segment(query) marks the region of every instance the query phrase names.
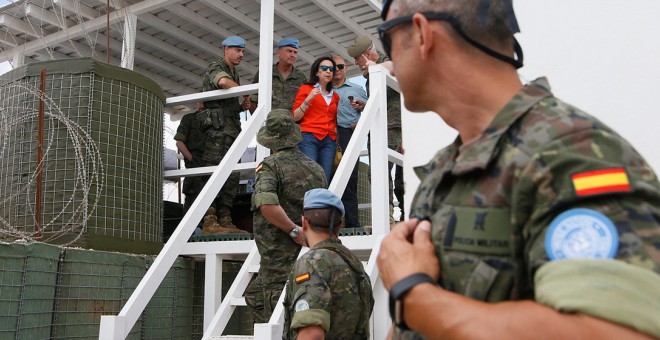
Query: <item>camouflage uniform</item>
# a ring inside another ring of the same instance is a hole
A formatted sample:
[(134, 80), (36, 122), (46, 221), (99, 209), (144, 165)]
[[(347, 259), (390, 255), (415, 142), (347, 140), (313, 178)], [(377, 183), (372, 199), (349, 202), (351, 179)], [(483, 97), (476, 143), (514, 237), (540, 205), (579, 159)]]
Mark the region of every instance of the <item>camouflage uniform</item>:
[[(272, 98), (271, 109), (284, 109), (291, 112), (294, 101), (299, 87), (303, 84), (307, 82), (307, 77), (303, 72), (293, 67), (292, 71), (286, 79), (283, 79), (277, 67), (278, 63), (273, 65), (272, 76)], [(259, 83), (259, 73), (257, 72), (252, 83)], [(254, 93), (251, 97), (252, 102), (258, 102), (258, 96)]]
[(326, 339), (369, 339), (369, 320), (374, 303), (370, 281), (359, 259), (344, 246), (339, 239), (330, 238), (320, 242), (298, 260), (291, 273), (286, 290), (285, 301), (285, 322), (283, 334), (283, 339), (295, 339), (300, 328), (315, 325), (321, 326), (324, 330)]
[[(207, 137), (206, 148), (203, 156), (204, 166), (211, 166), (218, 165), (225, 155), (241, 131), (240, 112), (242, 112), (238, 97), (230, 98), (205, 102), (205, 110), (197, 114), (202, 123), (202, 127), (206, 132)], [(218, 90), (217, 82), (224, 77), (228, 77), (240, 85), (239, 74), (223, 59), (209, 65), (205, 72), (203, 79), (203, 91)], [(215, 207), (218, 212), (227, 212), (231, 211), (234, 199), (238, 191), (239, 173), (231, 173), (218, 195), (215, 202)], [(206, 181), (210, 177), (204, 177)]]
[[(388, 137), (388, 148), (392, 150), (396, 151), (400, 148), (402, 143), (401, 108), (401, 101), (399, 92), (387, 86), (387, 115)], [(394, 163), (388, 161), (388, 172), (389, 194), (390, 209), (392, 209), (393, 193), (396, 195), (402, 213), (401, 220), (403, 220), (404, 194), (403, 167), (397, 165), (396, 168), (394, 183), (394, 188), (391, 174)], [(376, 63), (380, 64), (390, 59), (378, 52), (379, 57)], [(363, 74), (368, 80), (368, 69)], [(367, 80), (367, 92), (369, 88), (369, 84)]]
[[(650, 167), (628, 142), (595, 118), (555, 98), (552, 94), (546, 79), (541, 78), (521, 90), (495, 118), (479, 139), (462, 146), (460, 139), (437, 154), (429, 164), (415, 169), (422, 181), (412, 205), (412, 215), (429, 218), (433, 226), (432, 236), (441, 270), (440, 287), (481, 301), (494, 302), (510, 300), (535, 299), (534, 273), (549, 260), (544, 247), (545, 234), (552, 221), (561, 213), (572, 208), (588, 208), (602, 213), (612, 221), (619, 233), (619, 247), (615, 259), (660, 273), (660, 185)], [(611, 192), (599, 195), (579, 195), (574, 188), (570, 175), (582, 172), (610, 168), (624, 168), (629, 179), (630, 192)], [(401, 338), (409, 339), (422, 337), (412, 332), (405, 332)]]
[[(177, 129), (177, 133), (174, 137), (175, 140), (183, 142), (194, 158), (191, 160), (184, 159), (185, 165), (187, 169), (204, 166), (202, 159), (205, 150), (206, 136), (201, 130), (200, 122), (196, 118), (196, 113), (190, 113), (183, 117)], [(183, 192), (186, 196), (184, 206), (184, 211), (187, 211), (203, 188), (206, 181), (201, 177), (186, 177), (183, 182)]]
[[(278, 300), (293, 265), (301, 248), (290, 236), (268, 221), (262, 214), (259, 208), (266, 204), (280, 205), (291, 221), (300, 226), (303, 209), (303, 200), (305, 192), (311, 189), (326, 187), (326, 180), (323, 169), (315, 162), (304, 155), (296, 146), (300, 139), (299, 126), (294, 123), (290, 111), (274, 110), (270, 114), (279, 111), (297, 131), (297, 139), (285, 139), (288, 132), (267, 131), (273, 138), (268, 142), (263, 142), (263, 127), (257, 138), (261, 145), (271, 148), (287, 147), (265, 158), (257, 168), (252, 203), (255, 241), (261, 256), (261, 261), (258, 275), (250, 284), (245, 294), (246, 302), (253, 312), (255, 323), (263, 323), (267, 322)], [(270, 116), (265, 127), (269, 127)]]

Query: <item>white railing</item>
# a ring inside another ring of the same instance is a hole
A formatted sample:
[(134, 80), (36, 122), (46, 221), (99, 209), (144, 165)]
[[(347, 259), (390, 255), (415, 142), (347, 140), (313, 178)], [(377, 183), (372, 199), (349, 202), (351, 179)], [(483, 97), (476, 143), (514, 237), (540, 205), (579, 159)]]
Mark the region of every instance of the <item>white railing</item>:
[[(251, 276), (258, 269), (259, 255), (253, 241), (224, 241), (220, 247), (217, 242), (197, 243), (187, 243), (188, 239), (232, 171), (242, 168), (252, 169), (267, 155), (267, 150), (261, 146), (257, 147), (256, 163), (237, 165), (238, 161), (263, 124), (272, 102), (264, 99), (272, 97), (272, 54), (274, 2), (265, 0), (261, 2), (259, 84), (245, 85), (226, 90), (217, 90), (167, 99), (167, 106), (240, 96), (258, 91), (261, 101), (245, 127), (218, 166), (183, 170), (167, 171), (165, 176), (205, 175), (212, 171), (209, 180), (118, 315), (114, 316), (101, 316), (99, 339), (117, 340), (126, 338), (176, 259), (180, 255), (205, 255), (204, 339), (221, 335), (236, 305), (245, 304), (242, 296)], [(370, 254), (366, 269), (372, 281), (376, 303), (372, 317), (372, 338), (377, 339), (385, 338), (389, 323), (387, 312), (387, 293), (380, 282), (375, 261), (381, 239), (389, 230), (389, 217), (387, 159), (402, 165), (402, 154), (387, 149), (387, 138), (386, 87), (391, 83), (397, 89), (396, 82), (381, 65), (370, 66), (370, 97), (360, 119), (329, 189), (341, 196), (367, 137), (371, 130), (371, 159), (372, 235), (344, 237), (343, 241), (352, 251), (369, 250)], [(224, 300), (220, 298), (222, 271), (222, 262), (225, 257), (247, 256), (247, 258)], [(281, 302), (275, 310), (268, 324), (255, 324), (255, 339), (280, 339), (282, 331), (283, 310)]]
[[(256, 270), (259, 256), (253, 241), (225, 241), (220, 248), (216, 242), (200, 243), (186, 243), (206, 209), (211, 203), (231, 172), (238, 168), (253, 167), (253, 164), (236, 164), (266, 118), (265, 106), (260, 104), (231, 148), (218, 166), (188, 170), (193, 175), (204, 174), (213, 169), (211, 177), (130, 298), (117, 316), (101, 316), (100, 339), (122, 339), (126, 337), (176, 259), (180, 255), (205, 255), (206, 273), (204, 319), (205, 339), (222, 333), (236, 305), (242, 305), (241, 298), (252, 274)], [(381, 65), (370, 67), (370, 96), (329, 189), (341, 197), (350, 176), (350, 170), (358, 159), (369, 132), (371, 132), (371, 159), (372, 235), (344, 237), (343, 242), (352, 250), (371, 250), (366, 269), (371, 278), (376, 302), (372, 319), (372, 335), (374, 339), (384, 338), (389, 320), (387, 313), (387, 293), (380, 282), (375, 260), (382, 237), (389, 231), (388, 203), (387, 164), (388, 159), (398, 164), (402, 164), (402, 155), (387, 148), (386, 79), (391, 78)], [(222, 271), (222, 259), (234, 256), (248, 256), (246, 261), (224, 300), (219, 296)], [(274, 312), (269, 324), (255, 324), (255, 338), (264, 339), (281, 337), (283, 310), (280, 303)], [(167, 176), (186, 175), (184, 170), (169, 171)]]

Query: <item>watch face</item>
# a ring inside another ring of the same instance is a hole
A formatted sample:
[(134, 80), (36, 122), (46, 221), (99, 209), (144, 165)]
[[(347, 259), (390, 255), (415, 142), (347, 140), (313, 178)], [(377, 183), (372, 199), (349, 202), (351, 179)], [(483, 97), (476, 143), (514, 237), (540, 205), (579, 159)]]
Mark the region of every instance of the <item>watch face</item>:
[(289, 234), (290, 236), (294, 238), (298, 236), (299, 232), (299, 229), (298, 228), (294, 228)]

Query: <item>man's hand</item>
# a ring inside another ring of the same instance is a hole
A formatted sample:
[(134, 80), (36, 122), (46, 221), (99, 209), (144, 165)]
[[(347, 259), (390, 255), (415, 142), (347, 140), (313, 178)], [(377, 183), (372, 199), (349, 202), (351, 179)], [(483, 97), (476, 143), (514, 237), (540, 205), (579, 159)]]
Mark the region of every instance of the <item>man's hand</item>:
[(412, 274), (419, 273), (424, 273), (437, 281), (440, 275), (440, 268), (438, 260), (435, 254), (435, 248), (431, 239), (431, 225), (429, 221), (424, 221), (420, 222), (416, 219), (411, 219), (397, 224), (387, 237), (382, 241), (379, 254), (377, 260), (380, 274), (384, 284), (385, 288), (389, 290), (392, 285), (402, 279)]
[(241, 106), (242, 110), (246, 110), (250, 109), (251, 105), (250, 95), (245, 95), (244, 98), (244, 100)]
[(307, 243), (305, 234), (301, 228), (297, 237), (293, 238), (294, 242), (302, 246), (307, 246)]
[(350, 102), (352, 107), (357, 110), (359, 111), (363, 110), (366, 105), (366, 103), (357, 99)]

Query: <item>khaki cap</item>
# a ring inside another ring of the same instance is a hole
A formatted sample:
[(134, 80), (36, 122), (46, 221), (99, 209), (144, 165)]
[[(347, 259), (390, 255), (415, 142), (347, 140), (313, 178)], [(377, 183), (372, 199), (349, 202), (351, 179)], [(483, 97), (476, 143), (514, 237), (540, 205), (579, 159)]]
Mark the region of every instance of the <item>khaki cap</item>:
[(350, 45), (347, 49), (348, 54), (353, 58), (357, 58), (369, 49), (372, 45), (372, 38), (368, 35), (362, 35), (355, 39), (352, 45)]

